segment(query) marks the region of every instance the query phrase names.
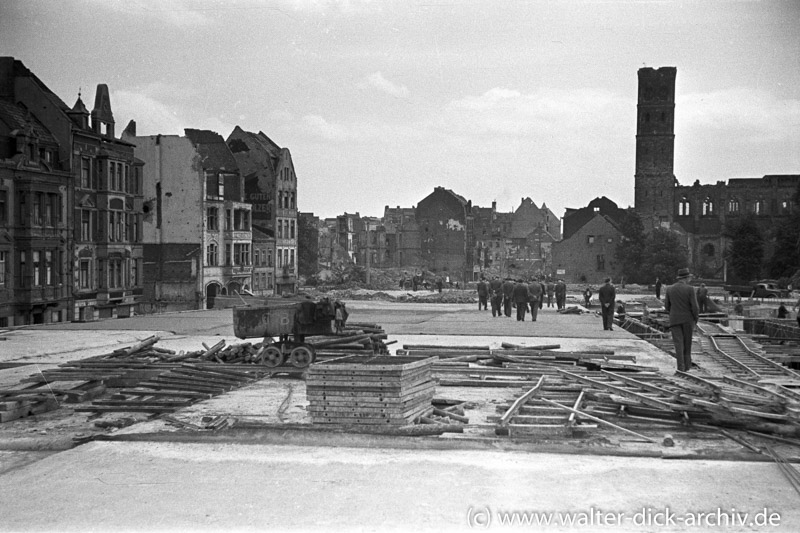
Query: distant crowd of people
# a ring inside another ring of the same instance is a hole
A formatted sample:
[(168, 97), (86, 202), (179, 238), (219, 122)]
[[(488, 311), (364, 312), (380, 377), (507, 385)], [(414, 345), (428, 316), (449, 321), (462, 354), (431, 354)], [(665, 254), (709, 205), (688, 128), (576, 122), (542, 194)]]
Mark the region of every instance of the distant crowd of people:
[(477, 285), (478, 303), (478, 310), (488, 310), (490, 304), (493, 317), (512, 317), (512, 309), (516, 309), (516, 321), (525, 321), (526, 316), (530, 311), (531, 321), (536, 321), (538, 317), (538, 311), (543, 308), (545, 304), (549, 307), (556, 306), (559, 310), (564, 309), (566, 300), (566, 285), (563, 280), (543, 280), (537, 277), (528, 280), (508, 278), (502, 280), (496, 275), (488, 281), (482, 276)]

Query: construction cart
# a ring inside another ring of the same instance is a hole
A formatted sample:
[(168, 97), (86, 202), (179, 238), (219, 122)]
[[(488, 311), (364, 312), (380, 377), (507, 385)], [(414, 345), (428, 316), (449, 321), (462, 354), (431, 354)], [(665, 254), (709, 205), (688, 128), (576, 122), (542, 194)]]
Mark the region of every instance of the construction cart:
[(338, 303), (326, 298), (316, 302), (309, 299), (268, 299), (263, 306), (234, 307), (233, 312), (234, 334), (241, 339), (262, 337), (264, 341), (263, 361), (266, 366), (277, 367), (288, 361), (297, 368), (305, 368), (315, 361), (315, 349), (309, 344), (305, 343), (305, 337), (313, 335), (333, 335), (332, 325), (335, 318), (335, 310)]

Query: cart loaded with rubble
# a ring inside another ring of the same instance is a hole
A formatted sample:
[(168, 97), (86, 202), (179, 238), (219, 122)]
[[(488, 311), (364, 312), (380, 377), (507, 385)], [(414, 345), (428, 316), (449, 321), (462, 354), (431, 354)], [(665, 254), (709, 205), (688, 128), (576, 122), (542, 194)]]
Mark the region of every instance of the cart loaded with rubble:
[(264, 305), (233, 308), (234, 333), (240, 339), (263, 337), (263, 359), (265, 366), (276, 367), (288, 362), (293, 366), (303, 369), (315, 361), (315, 351), (313, 346), (305, 342), (306, 336), (323, 335), (332, 335), (337, 306), (341, 308), (346, 322), (347, 313), (342, 303), (326, 298), (320, 300), (280, 298), (282, 299), (268, 299)]

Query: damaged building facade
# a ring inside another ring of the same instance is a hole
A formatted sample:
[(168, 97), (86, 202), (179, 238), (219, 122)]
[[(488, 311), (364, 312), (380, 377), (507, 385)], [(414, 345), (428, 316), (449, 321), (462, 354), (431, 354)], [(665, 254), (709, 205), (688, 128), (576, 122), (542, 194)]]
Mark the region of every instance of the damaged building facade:
[(253, 226), (265, 237), (274, 239), (274, 262), (271, 254), (266, 258), (267, 264), (263, 266), (264, 258), (259, 257), (259, 277), (265, 273), (267, 287), (273, 287), (276, 294), (293, 293), (296, 289), (298, 271), (297, 258), (298, 226), (297, 191), (297, 178), (289, 149), (281, 147), (262, 132), (248, 132), (236, 125), (226, 142), (239, 167), (244, 179), (245, 201), (252, 205)]
[(136, 154), (144, 163), (144, 211), (145, 273), (147, 278), (142, 312), (206, 308), (214, 308), (217, 296), (234, 295), (250, 288), (252, 281), (252, 240), (250, 204), (244, 202), (244, 185), (235, 160), (221, 135), (207, 130), (185, 129), (185, 136), (170, 135), (136, 136), (134, 128), (126, 130), (126, 138), (136, 145)]
[[(638, 71), (639, 84), (637, 114), (635, 192), (635, 212), (641, 217), (646, 231), (659, 226), (683, 235), (694, 271), (708, 277), (727, 278), (725, 255), (729, 243), (724, 233), (726, 226), (751, 214), (765, 235), (796, 209), (792, 199), (800, 182), (800, 175), (766, 175), (761, 178), (734, 179), (701, 186), (698, 179), (692, 186), (681, 186), (673, 173), (674, 164), (675, 82), (677, 71), (676, 67), (663, 67), (658, 69), (644, 68)], [(766, 241), (767, 255), (771, 254), (771, 243)]]

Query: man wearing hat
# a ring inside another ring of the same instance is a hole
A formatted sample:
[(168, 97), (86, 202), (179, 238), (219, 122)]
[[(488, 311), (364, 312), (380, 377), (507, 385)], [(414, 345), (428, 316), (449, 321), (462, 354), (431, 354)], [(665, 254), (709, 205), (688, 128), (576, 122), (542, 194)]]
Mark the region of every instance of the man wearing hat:
[(598, 296), (601, 306), (601, 313), (604, 330), (613, 330), (614, 304), (616, 297), (615, 287), (611, 283), (611, 278), (606, 277), (603, 284), (598, 291)]
[(664, 306), (669, 315), (669, 322), (675, 348), (678, 370), (688, 372), (692, 367), (691, 354), (692, 333), (699, 317), (699, 306), (694, 288), (689, 283), (692, 276), (688, 268), (683, 268), (678, 271), (676, 283), (668, 287), (665, 295)]

